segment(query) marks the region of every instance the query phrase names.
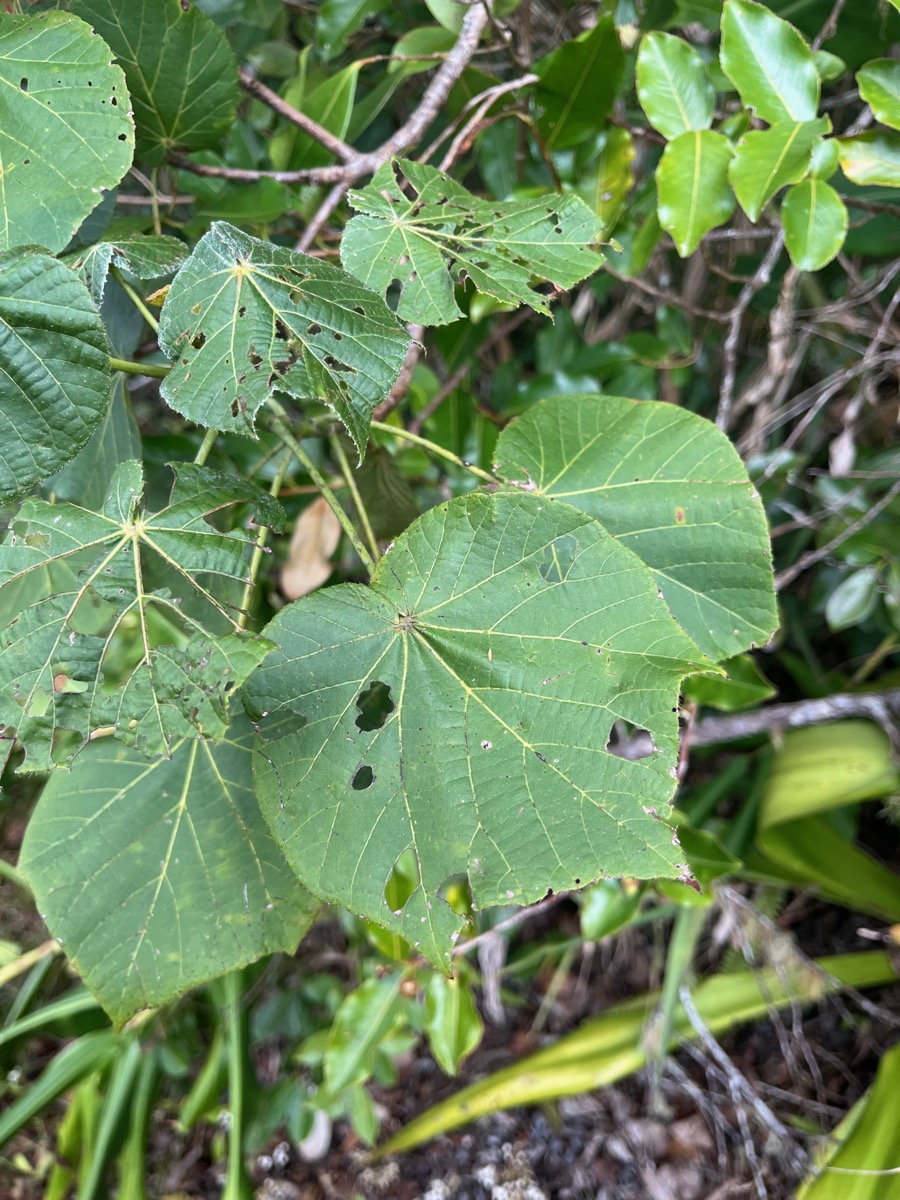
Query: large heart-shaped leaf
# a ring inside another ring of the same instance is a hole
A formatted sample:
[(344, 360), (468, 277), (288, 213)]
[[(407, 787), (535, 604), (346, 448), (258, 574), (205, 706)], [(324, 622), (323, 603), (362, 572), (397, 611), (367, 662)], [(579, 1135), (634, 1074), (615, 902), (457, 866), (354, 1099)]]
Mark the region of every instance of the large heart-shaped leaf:
[(340, 248), (344, 267), (383, 295), (394, 284), (399, 285), (398, 316), (430, 326), (452, 322), (462, 315), (454, 296), (456, 282), (468, 277), (479, 291), (514, 305), (527, 304), (540, 313), (549, 313), (548, 299), (534, 288), (535, 282), (546, 281), (567, 290), (598, 268), (604, 260), (590, 247), (598, 236), (598, 220), (582, 200), (571, 194), (550, 194), (525, 200), (507, 200), (502, 205), (480, 200), (436, 168), (396, 159), (379, 169), (368, 188), (350, 194), (351, 204), (363, 214), (347, 224)]
[[(0, 552), (0, 732), (5, 739), (16, 737), (25, 745), (27, 770), (46, 770), (73, 757), (99, 727), (107, 727), (145, 754), (169, 754), (175, 741), (185, 736), (221, 739), (226, 733), (229, 698), (270, 648), (266, 640), (242, 638), (229, 606), (216, 596), (223, 582), (246, 580), (249, 532), (242, 527), (226, 533), (211, 525), (209, 516), (243, 500), (252, 504), (264, 522), (280, 527), (280, 507), (251, 483), (191, 465), (180, 465), (169, 506), (152, 515), (139, 507), (143, 484), (140, 465), (131, 461), (118, 468), (101, 512), (29, 498), (23, 505)], [(185, 590), (179, 596), (166, 587), (152, 588), (148, 575), (163, 569)]]
[(33, 247), (16, 249), (0, 256), (0, 501), (19, 495), (62, 468), (85, 445), (105, 414), (109, 401), (110, 378), (107, 337), (99, 314), (83, 284), (69, 269)]
[(75, 0), (73, 10), (90, 23), (109, 45), (123, 67), (131, 94), (138, 134), (138, 153), (145, 161), (160, 163), (173, 148), (197, 149), (214, 145), (233, 123), (239, 96), (237, 64), (224, 33), (198, 8), (181, 0)]
[(86, 747), (70, 771), (52, 775), (28, 825), (19, 864), (50, 930), (67, 949), (73, 966), (119, 1026), (139, 1009), (160, 1006), (192, 987), (276, 951), (292, 952), (312, 920), (316, 904), (289, 869), (263, 821), (253, 793), (251, 766), (252, 727), (240, 716), (220, 746), (186, 740), (173, 747), (172, 756), (151, 762), (107, 737)]
[(767, 526), (763, 507), (734, 448), (723, 433), (707, 420), (674, 405), (606, 396), (584, 395), (548, 398), (503, 430), (495, 450), (496, 472), (507, 481), (534, 494), (560, 499), (590, 514), (648, 564), (673, 615), (708, 657), (720, 660), (767, 641), (777, 624)]
[(254, 414), (275, 389), (301, 400), (320, 400), (330, 405), (345, 424), (362, 456), (373, 410), (387, 396), (399, 373), (410, 339), (381, 299), (335, 265), (253, 238), (224, 222), (216, 222), (196, 247), (170, 287), (162, 313), (160, 341), (167, 354), (177, 361), (161, 387), (165, 398), (188, 419), (212, 428), (252, 434)]
[(27, 243), (44, 245), (54, 252), (64, 249), (85, 217), (100, 203), (103, 190), (116, 186), (131, 165), (134, 148), (134, 130), (123, 72), (111, 60), (109, 49), (82, 20), (65, 13), (52, 12), (38, 15), (4, 15), (0, 28), (0, 87), (3, 93), (0, 123), (0, 250)]
[(722, 43), (720, 57), (722, 69), (738, 90), (743, 102), (769, 124), (809, 121), (817, 117), (820, 82), (812, 52), (802, 36), (794, 26), (776, 15), (768, 8), (751, 0), (725, 0), (722, 18)]
[[(678, 740), (677, 697), (683, 675), (709, 665), (669, 614), (645, 565), (586, 514), (542, 497), (510, 492), (461, 497), (418, 518), (379, 563), (370, 586), (340, 585), (288, 605), (266, 629), (279, 646), (249, 680), (244, 694), (261, 730), (254, 775), (262, 810), (295, 871), (310, 890), (403, 935), (430, 958), (445, 965), (461, 920), (442, 897), (442, 888), (467, 872), (476, 906), (531, 902), (551, 889), (572, 888), (603, 875), (674, 876), (684, 863), (663, 816), (674, 787)], [(650, 732), (655, 751), (640, 761), (625, 761), (608, 748), (614, 725), (620, 718)], [(392, 912), (385, 895), (396, 861), (407, 850), (414, 852), (418, 883), (400, 912)]]

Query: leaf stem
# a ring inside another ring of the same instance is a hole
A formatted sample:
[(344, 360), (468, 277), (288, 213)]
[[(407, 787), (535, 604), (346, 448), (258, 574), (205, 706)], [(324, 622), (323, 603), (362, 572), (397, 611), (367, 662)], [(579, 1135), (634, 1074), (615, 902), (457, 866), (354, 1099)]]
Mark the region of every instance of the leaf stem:
[(127, 281), (118, 267), (112, 264), (110, 272), (127, 295), (136, 308), (141, 314), (154, 333), (159, 333), (159, 322), (136, 291)]
[(54, 939), (49, 939), (37, 947), (24, 953), (17, 958), (0, 969), (0, 986), (4, 986), (49, 956), (61, 953), (63, 947)]
[(343, 447), (338, 437), (334, 434), (330, 439), (330, 444), (358, 512), (365, 536), (372, 553), (373, 560), (377, 562), (380, 557), (380, 550), (370, 520), (367, 510), (360, 495), (353, 471)]
[(374, 572), (375, 563), (358, 534), (344, 509), (338, 501), (323, 475), (291, 432), (287, 424), (287, 414), (278, 402), (270, 397), (268, 404), (275, 417), (273, 428), (316, 485), (320, 493), (334, 513), (347, 536), (370, 575)]
[(131, 361), (110, 357), (109, 361), (110, 369), (134, 375), (142, 375), (155, 378), (164, 378), (171, 372), (171, 367)]
[(16, 867), (0, 857), (0, 878), (12, 883), (30, 896), (31, 890), (25, 879)]
[[(251, 598), (269, 534), (269, 529), (264, 525), (260, 525), (249, 565), (248, 577), (241, 600), (238, 618), (238, 627), (245, 629), (249, 618)], [(274, 498), (278, 498), (293, 457), (293, 451), (287, 447), (268, 492)]]
[(230, 1117), (228, 1144), (227, 1178), (223, 1194), (223, 1200), (249, 1200), (250, 1192), (243, 1161), (244, 1117), (246, 1093), (246, 1030), (242, 1008), (242, 971), (233, 971), (223, 979), (228, 1037), (228, 1101)]
[(214, 443), (218, 435), (218, 431), (214, 429), (208, 429), (194, 459), (194, 464), (201, 466), (205, 464)]
[(459, 457), (438, 444), (406, 430), (401, 427), (373, 420), (371, 424), (371, 428), (408, 441), (417, 445), (435, 455), (453, 463), (486, 483), (496, 484), (498, 481), (489, 473)]
[(159, 206), (159, 177), (160, 169), (158, 166), (151, 169), (151, 180), (152, 186), (150, 192), (150, 196), (151, 208), (154, 232), (156, 236), (162, 236), (162, 225)]

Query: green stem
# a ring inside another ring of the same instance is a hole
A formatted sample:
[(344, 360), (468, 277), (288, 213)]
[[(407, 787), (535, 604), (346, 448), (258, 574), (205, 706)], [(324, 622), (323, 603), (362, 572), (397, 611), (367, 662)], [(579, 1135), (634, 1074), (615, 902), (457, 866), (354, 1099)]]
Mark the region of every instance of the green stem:
[[(242, 597), (238, 619), (238, 626), (242, 629), (246, 628), (250, 613), (250, 605), (256, 579), (264, 553), (269, 531), (266, 526), (260, 525), (249, 565), (248, 577)], [(285, 479), (294, 452), (289, 448), (283, 457), (268, 492), (273, 498), (277, 498)]]
[(0, 857), (0, 878), (8, 881), (14, 884), (29, 896), (31, 893), (31, 889), (19, 871), (11, 864)]
[(352, 524), (347, 514), (334, 495), (324, 476), (315, 465), (300, 443), (292, 434), (287, 424), (285, 411), (278, 402), (270, 398), (268, 403), (276, 418), (273, 425), (275, 431), (310, 477), (337, 518), (343, 529), (370, 575), (374, 572), (375, 563)]
[(247, 1082), (246, 1066), (247, 1062), (246, 1031), (243, 1011), (242, 972), (236, 970), (225, 977), (223, 983), (226, 1000), (226, 1021), (228, 1036), (228, 1087), (230, 1122), (228, 1149), (227, 1179), (221, 1200), (250, 1200), (250, 1188), (245, 1172), (243, 1159), (244, 1117)]
[(0, 969), (0, 986), (3, 986), (25, 972), (48, 956), (57, 954), (61, 952), (61, 947), (56, 940), (48, 940), (32, 950), (26, 952)]
[(494, 484), (498, 482), (492, 475), (471, 463), (464, 460), (437, 444), (397, 426), (373, 420), (371, 424), (371, 428), (413, 443), (435, 455), (453, 463), (485, 482)]
[(208, 429), (194, 459), (194, 464), (201, 466), (205, 464), (214, 443), (218, 435), (218, 431), (214, 429)]
[(111, 265), (110, 272), (127, 295), (136, 308), (141, 314), (154, 333), (159, 333), (159, 322), (154, 314), (149, 310), (144, 301), (124, 277), (118, 267)]
[(331, 436), (330, 441), (331, 447), (350, 492), (360, 518), (361, 523), (375, 562), (380, 558), (380, 550), (370, 520), (369, 516), (358, 489), (352, 468), (338, 436)]
[(141, 375), (157, 378), (164, 378), (171, 372), (171, 367), (131, 361), (110, 357), (109, 361), (110, 369), (114, 371), (121, 371), (128, 374)]
[(162, 226), (158, 200), (159, 190), (158, 186), (160, 167), (154, 167), (151, 171), (151, 183), (150, 200), (154, 232), (156, 236), (162, 236)]

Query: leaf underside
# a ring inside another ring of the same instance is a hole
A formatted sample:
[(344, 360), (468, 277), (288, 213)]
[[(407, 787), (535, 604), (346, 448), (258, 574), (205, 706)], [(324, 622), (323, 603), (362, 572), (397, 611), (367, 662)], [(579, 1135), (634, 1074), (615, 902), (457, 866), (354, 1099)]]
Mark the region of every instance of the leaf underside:
[[(710, 666), (669, 614), (645, 565), (585, 514), (542, 498), (512, 492), (463, 497), (430, 511), (401, 536), (376, 569), (370, 588), (343, 584), (286, 606), (265, 631), (279, 645), (245, 686), (245, 699), (261, 731), (254, 767), (260, 807), (299, 878), (314, 893), (399, 933), (431, 959), (445, 965), (461, 922), (441, 894), (459, 876), (467, 873), (476, 906), (530, 903), (551, 889), (572, 888), (600, 876), (673, 877), (685, 869), (670, 828), (659, 819), (672, 795), (678, 742), (676, 701), (683, 675)], [(655, 750), (639, 762), (618, 758), (607, 746), (620, 719), (650, 732)], [(401, 911), (391, 911), (385, 895), (397, 859), (411, 849), (419, 880)]]

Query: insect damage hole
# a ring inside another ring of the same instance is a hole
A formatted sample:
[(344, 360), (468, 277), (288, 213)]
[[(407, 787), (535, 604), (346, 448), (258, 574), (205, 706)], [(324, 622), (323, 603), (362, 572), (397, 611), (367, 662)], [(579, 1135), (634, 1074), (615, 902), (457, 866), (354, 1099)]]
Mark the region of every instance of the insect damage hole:
[(355, 721), (356, 727), (363, 732), (371, 732), (382, 728), (391, 712), (395, 709), (390, 693), (390, 686), (380, 681), (373, 681), (357, 696), (356, 703), (359, 713)]
[(357, 769), (351, 782), (351, 786), (353, 790), (360, 791), (366, 790), (373, 784), (375, 777), (374, 772), (370, 766), (364, 765)]

